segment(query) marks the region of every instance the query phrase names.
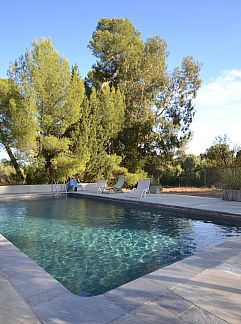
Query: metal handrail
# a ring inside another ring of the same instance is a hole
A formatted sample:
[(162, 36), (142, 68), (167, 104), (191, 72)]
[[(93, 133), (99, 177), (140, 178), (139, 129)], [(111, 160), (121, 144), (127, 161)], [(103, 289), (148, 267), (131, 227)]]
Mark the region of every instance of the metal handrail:
[[(67, 186), (65, 181), (64, 181), (60, 183), (58, 183), (54, 178), (52, 181), (52, 193), (55, 194), (55, 192), (58, 196), (59, 192), (65, 192), (67, 195)], [(58, 184), (61, 184), (60, 190), (59, 191)]]

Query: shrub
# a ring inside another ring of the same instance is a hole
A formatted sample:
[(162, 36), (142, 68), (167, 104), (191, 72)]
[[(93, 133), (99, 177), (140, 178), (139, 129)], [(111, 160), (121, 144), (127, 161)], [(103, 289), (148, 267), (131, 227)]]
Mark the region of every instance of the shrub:
[(237, 190), (241, 190), (241, 168), (235, 168), (233, 169), (228, 169), (224, 172), (223, 177), (223, 188), (226, 189)]
[(26, 180), (27, 184), (45, 184), (49, 183), (49, 180), (45, 170), (44, 167), (28, 166), (28, 168), (26, 168)]
[(137, 183), (140, 179), (144, 179), (148, 177), (147, 173), (141, 169), (138, 169), (136, 173), (130, 173), (128, 172), (124, 173), (126, 177), (125, 182), (127, 187), (133, 188)]
[(0, 163), (0, 184), (3, 185), (9, 184), (16, 183), (16, 174), (15, 170), (12, 166), (4, 164), (5, 163)]

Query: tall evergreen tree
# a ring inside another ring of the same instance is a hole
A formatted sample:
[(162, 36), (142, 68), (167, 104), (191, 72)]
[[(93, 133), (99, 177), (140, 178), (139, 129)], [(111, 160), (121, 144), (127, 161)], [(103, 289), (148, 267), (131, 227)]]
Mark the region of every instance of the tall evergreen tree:
[(136, 30), (128, 19), (100, 19), (89, 45), (98, 61), (88, 75), (88, 85), (93, 85), (101, 89), (106, 83), (114, 87), (118, 86), (125, 96), (126, 109), (124, 126), (113, 144), (113, 151), (123, 156), (125, 165), (132, 171), (136, 171), (136, 168), (145, 166), (151, 153), (158, 154), (173, 151), (182, 145), (189, 137), (189, 128), (194, 112), (193, 100), (200, 85), (199, 72), (200, 66), (191, 58), (185, 58), (181, 68), (176, 68), (172, 74), (167, 73), (166, 59), (168, 55), (166, 42), (157, 36), (149, 39), (145, 42), (141, 39), (140, 32)]
[[(61, 57), (54, 47), (50, 40), (42, 38), (39, 43), (34, 40), (32, 50), (28, 51), (12, 64), (9, 73), (11, 79), (17, 87), (22, 96), (29, 102), (34, 98), (36, 109), (35, 118), (37, 122), (36, 142), (37, 142), (36, 158), (39, 166), (44, 168), (49, 179), (65, 177), (69, 172), (74, 173), (84, 169), (80, 162), (87, 162), (71, 152), (71, 142), (66, 133), (70, 127), (80, 119), (81, 115), (81, 107), (84, 97), (84, 87), (83, 82), (75, 69), (71, 72), (69, 65), (66, 59)], [(30, 113), (33, 113), (30, 105), (29, 105)]]
[(4, 147), (9, 156), (11, 163), (15, 169), (18, 181), (25, 183), (25, 177), (19, 164), (18, 157), (16, 156), (16, 152), (20, 152), (26, 154), (31, 155), (35, 147), (35, 132), (37, 127), (35, 117), (35, 106), (32, 96), (27, 100), (21, 95), (12, 81), (4, 79), (0, 79), (0, 142)]
[(108, 154), (112, 154), (112, 142), (119, 132), (123, 124), (125, 106), (123, 97), (119, 90), (115, 90), (115, 88), (110, 89), (110, 88), (107, 84), (100, 92), (93, 88), (88, 102), (89, 120), (89, 138), (88, 140), (91, 157), (87, 167), (85, 175), (87, 179), (91, 180), (107, 175), (107, 171), (110, 167), (109, 162), (112, 163)]

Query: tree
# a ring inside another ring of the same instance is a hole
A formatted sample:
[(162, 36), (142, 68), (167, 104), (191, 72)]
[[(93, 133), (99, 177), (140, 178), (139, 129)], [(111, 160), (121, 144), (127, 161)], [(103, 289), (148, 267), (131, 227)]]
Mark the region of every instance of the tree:
[(168, 153), (175, 153), (176, 149), (180, 149), (186, 145), (191, 136), (191, 132), (189, 128), (194, 116), (195, 112), (193, 100), (196, 96), (201, 83), (199, 76), (200, 66), (192, 57), (187, 57), (183, 59), (181, 68), (176, 68), (168, 78), (166, 83), (159, 93), (156, 101), (155, 102), (157, 108), (156, 113), (157, 119), (156, 117), (157, 139), (157, 147), (161, 152)]
[(119, 90), (115, 90), (115, 88), (110, 89), (109, 85), (107, 85), (101, 90), (97, 91), (93, 88), (88, 102), (86, 103), (89, 114), (89, 122), (88, 126), (89, 130), (89, 135), (87, 141), (91, 156), (86, 168), (85, 177), (89, 180), (94, 180), (102, 176), (106, 176), (112, 169), (113, 161), (118, 157), (111, 157), (112, 151), (112, 142), (119, 132), (122, 126), (124, 117), (125, 106), (123, 97)]
[[(154, 113), (151, 108), (153, 98), (155, 95), (155, 84), (163, 82), (163, 72), (165, 69), (165, 64), (166, 46), (165, 42), (158, 38), (150, 40), (145, 44), (141, 39), (140, 34), (132, 25), (128, 19), (101, 19), (97, 26), (96, 30), (90, 43), (90, 47), (98, 60), (92, 71), (88, 75), (91, 83), (100, 88), (107, 83), (113, 87), (118, 86), (120, 90), (125, 96), (125, 102), (126, 106), (125, 119), (122, 131), (118, 135), (113, 144), (112, 151), (123, 157), (124, 165), (131, 171), (135, 171), (142, 163), (148, 144), (152, 139), (152, 128), (154, 121)], [(153, 69), (154, 56), (158, 56), (161, 58)]]
[(200, 157), (196, 156), (192, 154), (187, 154), (183, 159), (181, 162), (181, 167), (183, 168), (185, 176), (191, 177), (195, 177), (200, 175), (201, 166), (201, 162)]
[(16, 177), (16, 171), (12, 165), (11, 160), (10, 163), (6, 160), (2, 160), (1, 162), (0, 160), (0, 184), (3, 185), (15, 183), (17, 181), (18, 183), (18, 178), (17, 180)]
[(183, 59), (182, 67), (175, 69), (172, 74), (167, 74), (166, 60), (168, 55), (166, 42), (159, 37), (153, 37), (144, 42), (141, 38), (140, 32), (136, 30), (128, 19), (113, 19), (100, 19), (89, 46), (98, 60), (88, 75), (88, 79), (86, 83), (88, 87), (94, 86), (100, 89), (106, 84), (112, 87), (118, 87), (125, 97), (126, 108), (124, 126), (112, 144), (112, 151), (122, 156), (124, 166), (134, 172), (140, 167), (145, 167), (150, 161), (149, 157), (154, 153), (163, 155), (174, 151), (184, 145), (190, 136), (189, 127), (194, 114), (194, 108), (193, 101), (200, 86), (199, 72), (200, 68), (199, 64), (189, 57)]
[(208, 164), (221, 172), (225, 169), (230, 168), (233, 163), (234, 158), (235, 160), (235, 152), (230, 148), (231, 143), (226, 135), (224, 136), (219, 136), (215, 138), (214, 143), (211, 147), (210, 146), (202, 156), (202, 159), (206, 161)]
[(36, 127), (35, 114), (35, 107), (31, 96), (28, 101), (20, 94), (15, 85), (11, 80), (0, 79), (0, 142), (4, 147), (8, 154), (12, 164), (15, 169), (18, 181), (25, 183), (25, 176), (20, 167), (16, 152), (24, 152), (27, 154), (31, 154), (35, 147), (35, 141), (34, 139)]
[(200, 156), (206, 165), (207, 173), (209, 178), (211, 178), (214, 184), (222, 185), (226, 185), (226, 183), (231, 182), (238, 183), (238, 186), (241, 186), (241, 181), (240, 183), (241, 175), (241, 164), (240, 147), (232, 147), (232, 144), (226, 135), (216, 137), (214, 143), (211, 147), (207, 149), (205, 153)]
[[(81, 109), (84, 97), (84, 86), (76, 68), (71, 71), (68, 63), (66, 59), (61, 57), (54, 47), (50, 40), (43, 38), (38, 43), (35, 39), (32, 50), (28, 51), (12, 64), (9, 73), (10, 78), (28, 104), (30, 114), (34, 114), (37, 124), (37, 129), (35, 134), (35, 138), (37, 145), (34, 158), (38, 169), (44, 169), (48, 181), (52, 178), (60, 179), (66, 177), (70, 173), (74, 174), (82, 170), (87, 158), (86, 154), (81, 155), (79, 150), (77, 156), (71, 152), (71, 140), (67, 135), (70, 127), (80, 119), (82, 113)], [(35, 111), (30, 108), (30, 103), (34, 100)]]

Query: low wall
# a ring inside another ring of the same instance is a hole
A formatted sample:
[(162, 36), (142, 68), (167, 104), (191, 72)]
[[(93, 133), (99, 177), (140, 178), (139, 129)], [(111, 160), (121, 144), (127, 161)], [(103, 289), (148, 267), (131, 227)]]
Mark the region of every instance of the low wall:
[(241, 190), (234, 190), (228, 189), (224, 189), (223, 192), (222, 199), (225, 200), (233, 201), (237, 201), (241, 202)]
[(80, 184), (83, 191), (97, 192), (98, 190), (98, 188), (96, 184), (94, 183), (78, 183)]
[[(52, 192), (56, 193), (56, 191), (61, 192), (65, 192), (66, 190), (66, 185), (64, 184), (49, 184), (45, 185), (18, 185), (0, 186), (0, 195), (15, 194), (21, 194), (42, 193), (52, 193)], [(96, 184), (92, 183), (80, 183), (78, 184), (82, 186), (78, 188), (78, 191), (82, 188), (83, 191), (86, 191), (97, 192), (97, 188)]]
[(16, 185), (4, 186), (0, 186), (0, 195), (11, 194), (20, 194), (39, 193), (52, 193), (53, 191), (56, 192), (56, 190), (61, 191), (65, 191), (65, 185), (61, 184), (54, 185), (50, 184), (46, 184), (48, 185)]

